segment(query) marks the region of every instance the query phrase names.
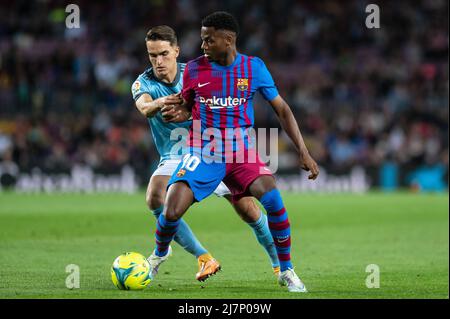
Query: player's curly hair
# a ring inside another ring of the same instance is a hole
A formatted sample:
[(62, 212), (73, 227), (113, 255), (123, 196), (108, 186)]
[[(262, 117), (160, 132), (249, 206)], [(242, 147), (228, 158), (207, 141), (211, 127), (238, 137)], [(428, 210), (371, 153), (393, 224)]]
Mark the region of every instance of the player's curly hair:
[(159, 25), (161, 26), (156, 26), (152, 28), (148, 31), (146, 36), (145, 39), (147, 41), (157, 41), (159, 40), (164, 41), (168, 41), (172, 46), (176, 46), (178, 42), (176, 34), (174, 30), (170, 27), (166, 25)]
[(205, 17), (202, 21), (202, 26), (207, 27), (213, 27), (217, 30), (226, 30), (234, 32), (237, 36), (239, 32), (239, 26), (237, 21), (235, 17), (229, 13), (224, 11), (217, 11)]

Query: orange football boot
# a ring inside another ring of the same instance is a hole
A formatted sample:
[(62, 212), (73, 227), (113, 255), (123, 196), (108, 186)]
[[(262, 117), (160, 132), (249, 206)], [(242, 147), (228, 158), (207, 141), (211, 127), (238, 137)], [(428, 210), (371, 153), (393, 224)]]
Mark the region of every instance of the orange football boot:
[(215, 259), (208, 253), (198, 256), (198, 260), (199, 270), (196, 275), (196, 279), (199, 281), (204, 281), (213, 275), (220, 271), (221, 267), (220, 263)]

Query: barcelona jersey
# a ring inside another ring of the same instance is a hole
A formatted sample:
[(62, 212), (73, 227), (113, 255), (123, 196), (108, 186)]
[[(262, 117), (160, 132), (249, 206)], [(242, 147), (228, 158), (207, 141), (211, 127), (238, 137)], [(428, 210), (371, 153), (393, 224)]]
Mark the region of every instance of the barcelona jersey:
[[(260, 92), (265, 100), (271, 101), (279, 94), (271, 75), (263, 61), (259, 58), (238, 53), (233, 63), (228, 66), (222, 66), (202, 56), (187, 63), (183, 76), (183, 83), (182, 96), (192, 107), (192, 120), (200, 120), (199, 132), (204, 142), (210, 139), (203, 133), (209, 128), (214, 128), (220, 131), (225, 141), (227, 137), (226, 128), (249, 128), (254, 126), (254, 113), (253, 104), (255, 93)], [(190, 130), (195, 130), (195, 126)], [(191, 137), (195, 132), (191, 132)]]
[[(200, 201), (211, 194), (223, 179), (232, 194), (234, 201), (243, 196), (248, 196), (248, 186), (261, 175), (273, 175), (260, 159), (255, 148), (250, 146), (250, 139), (247, 135), (241, 139), (233, 133), (237, 130), (246, 130), (254, 126), (254, 113), (253, 104), (255, 93), (259, 91), (268, 102), (279, 96), (270, 72), (260, 58), (238, 54), (230, 66), (221, 66), (203, 56), (187, 63), (183, 76), (183, 83), (182, 96), (192, 107), (192, 114), (193, 122), (188, 141), (190, 148), (189, 154), (186, 154), (169, 181), (169, 185), (182, 181), (188, 184), (193, 193), (195, 201)], [(216, 133), (220, 134), (222, 149), (217, 153), (216, 147), (211, 148), (207, 147), (212, 143), (211, 136), (207, 131), (214, 132), (213, 139), (217, 139)], [(237, 154), (243, 155), (242, 161), (234, 159)], [(227, 145), (231, 145), (230, 152), (227, 152)], [(213, 150), (213, 156), (209, 153), (209, 149)], [(233, 135), (229, 136), (230, 129)]]

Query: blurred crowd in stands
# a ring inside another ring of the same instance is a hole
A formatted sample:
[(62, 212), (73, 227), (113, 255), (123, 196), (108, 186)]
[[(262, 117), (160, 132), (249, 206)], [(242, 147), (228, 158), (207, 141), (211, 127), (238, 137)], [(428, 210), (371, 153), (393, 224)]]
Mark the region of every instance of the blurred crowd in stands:
[[(438, 164), (448, 168), (448, 2), (444, 0), (398, 1), (378, 1), (381, 16), (379, 29), (369, 29), (365, 26), (367, 1), (202, 1), (198, 0), (108, 1), (74, 1), (80, 8), (81, 24), (79, 29), (66, 29), (66, 1), (0, 2), (0, 161), (13, 161), (22, 171), (36, 166), (54, 170), (65, 170), (75, 163), (86, 163), (99, 170), (114, 170), (128, 163), (141, 172), (149, 172), (158, 160), (146, 120), (135, 109), (130, 89), (134, 79), (149, 66), (144, 37), (150, 27), (161, 24), (171, 25), (177, 32), (181, 49), (180, 61), (185, 62), (200, 55), (200, 24), (202, 17), (219, 9), (230, 11), (237, 16), (241, 28), (237, 49), (246, 54), (259, 56), (265, 61), (275, 80), (281, 94), (291, 106), (312, 154), (321, 166), (334, 170), (346, 169), (355, 165), (378, 167), (387, 161), (410, 167)], [(280, 131), (280, 172), (295, 171), (296, 159), (295, 151), (286, 135)], [(268, 104), (260, 98), (256, 104), (256, 127), (279, 127), (276, 117)]]

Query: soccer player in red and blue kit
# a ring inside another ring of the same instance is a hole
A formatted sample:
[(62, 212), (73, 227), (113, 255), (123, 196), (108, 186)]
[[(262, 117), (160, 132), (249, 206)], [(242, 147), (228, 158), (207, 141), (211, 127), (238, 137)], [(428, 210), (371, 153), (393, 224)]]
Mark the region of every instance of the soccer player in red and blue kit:
[[(205, 55), (187, 63), (184, 74), (182, 96), (184, 100), (184, 105), (190, 109), (194, 123), (191, 128), (190, 153), (186, 155), (170, 179), (163, 212), (158, 219), (159, 226), (156, 235), (156, 255), (164, 258), (178, 226), (181, 217), (194, 202), (199, 201), (210, 195), (222, 180), (229, 188), (235, 201), (246, 196), (253, 196), (258, 199), (267, 212), (270, 230), (275, 243), (280, 264), (279, 284), (287, 286), (289, 292), (307, 292), (306, 287), (294, 271), (290, 256), (291, 238), (288, 216), (274, 178), (271, 172), (259, 158), (252, 142), (245, 133), (254, 123), (253, 97), (258, 90), (275, 111), (283, 128), (293, 142), (298, 152), (301, 167), (310, 172), (309, 179), (315, 179), (319, 173), (318, 166), (309, 154), (304, 142), (297, 123), (288, 105), (278, 93), (271, 75), (262, 60), (256, 57), (251, 57), (237, 52), (236, 43), (239, 27), (234, 17), (227, 12), (216, 12), (203, 19), (201, 31), (202, 47)], [(167, 108), (161, 112), (170, 119), (170, 112)], [(213, 141), (210, 132), (214, 132)], [(180, 117), (180, 110), (175, 117)], [(213, 148), (214, 154), (210, 155)]]

